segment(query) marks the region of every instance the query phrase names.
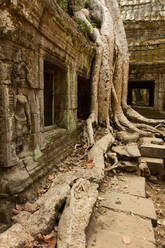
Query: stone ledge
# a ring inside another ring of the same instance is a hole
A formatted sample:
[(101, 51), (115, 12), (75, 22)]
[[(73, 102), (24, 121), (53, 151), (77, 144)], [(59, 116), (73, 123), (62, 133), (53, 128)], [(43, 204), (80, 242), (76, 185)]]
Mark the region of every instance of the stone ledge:
[(146, 199), (135, 196), (129, 195), (123, 193), (113, 192), (107, 192), (109, 193), (102, 194), (100, 195), (104, 198), (103, 199), (101, 202), (101, 206), (107, 208), (115, 210), (134, 214), (140, 216), (148, 218), (154, 221), (156, 221), (156, 215), (153, 203), (150, 199)]
[(145, 241), (140, 240), (135, 238), (130, 239), (131, 243), (129, 245), (125, 244), (124, 244), (123, 240), (124, 236), (120, 235), (120, 234), (103, 230), (102, 229), (99, 233), (99, 237), (96, 237), (96, 235), (92, 235), (94, 236), (87, 242), (87, 248), (103, 248), (101, 247), (107, 248), (111, 247), (112, 248), (123, 248), (128, 246), (130, 248), (156, 248), (156, 246), (152, 243)]

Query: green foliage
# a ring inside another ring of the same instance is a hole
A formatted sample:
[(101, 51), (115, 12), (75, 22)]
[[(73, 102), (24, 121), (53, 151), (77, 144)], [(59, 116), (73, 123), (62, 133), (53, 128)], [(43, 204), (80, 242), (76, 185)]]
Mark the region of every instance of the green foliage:
[(91, 30), (91, 28), (86, 25), (82, 20), (77, 18), (76, 21), (78, 25), (79, 30), (81, 30), (84, 34), (86, 37), (87, 37)]
[(60, 4), (63, 10), (67, 12), (68, 4), (68, 0), (61, 0), (61, 3)]
[(57, 2), (63, 10), (67, 12), (68, 6), (68, 1), (70, 0), (57, 0)]
[(90, 17), (87, 17), (87, 19), (92, 26), (93, 28), (97, 27), (97, 24), (93, 21), (92, 21)]

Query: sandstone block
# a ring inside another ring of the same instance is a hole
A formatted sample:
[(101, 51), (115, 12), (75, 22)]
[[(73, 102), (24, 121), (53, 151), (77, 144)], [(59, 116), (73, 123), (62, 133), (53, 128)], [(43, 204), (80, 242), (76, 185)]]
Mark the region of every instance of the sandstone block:
[[(137, 247), (135, 248), (144, 247), (153, 247), (150, 242), (154, 243), (155, 241), (153, 229), (151, 224), (151, 220), (143, 219), (141, 217), (128, 215), (124, 213), (115, 212), (107, 209), (104, 213), (96, 218), (93, 218), (88, 228), (87, 233), (87, 247), (105, 247), (109, 248), (110, 247), (114, 248), (125, 247), (123, 240), (124, 237), (129, 237), (130, 241), (129, 247)], [(93, 229), (94, 226), (94, 231)]]
[(141, 159), (142, 162), (146, 162), (148, 167), (149, 167), (151, 174), (154, 175), (158, 174), (161, 175), (164, 170), (164, 164), (163, 159), (159, 158), (143, 157)]
[(130, 242), (129, 244), (125, 244), (124, 242), (124, 238), (125, 238), (129, 239), (129, 236), (123, 236), (117, 233), (111, 232), (106, 231), (108, 230), (103, 230), (99, 232), (99, 236), (98, 234), (94, 234), (88, 241), (87, 246), (87, 248), (103, 248), (101, 247), (108, 248), (123, 248), (128, 246), (130, 248), (156, 248), (156, 247), (153, 243), (134, 238), (130, 239)]
[(132, 175), (127, 174), (129, 175), (118, 176), (120, 177), (116, 178), (111, 179), (111, 180), (107, 189), (105, 190), (108, 192), (116, 191), (119, 192), (126, 193), (130, 195), (136, 195), (134, 196), (144, 197), (146, 196), (145, 189), (145, 178), (134, 175), (130, 174)]
[(144, 144), (140, 146), (140, 151), (141, 155), (145, 157), (160, 158), (165, 158), (165, 145), (149, 144)]
[(150, 199), (146, 199), (135, 196), (130, 195), (122, 193), (114, 192), (105, 192), (107, 193), (100, 195), (105, 199), (101, 201), (101, 205), (104, 207), (129, 213), (131, 213), (148, 218), (149, 218), (155, 221), (156, 219), (156, 215), (153, 203)]

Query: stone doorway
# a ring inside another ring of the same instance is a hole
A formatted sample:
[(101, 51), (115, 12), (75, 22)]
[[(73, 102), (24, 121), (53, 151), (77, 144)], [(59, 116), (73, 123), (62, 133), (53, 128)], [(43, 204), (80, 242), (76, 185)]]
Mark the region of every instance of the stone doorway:
[(80, 77), (78, 77), (78, 109), (77, 113), (78, 119), (82, 119), (83, 120), (87, 119), (90, 113), (91, 95), (90, 97), (91, 90), (90, 85), (90, 81), (91, 80)]
[(128, 84), (128, 96), (127, 100), (129, 105), (138, 106), (150, 107), (154, 106), (154, 81), (135, 81), (133, 82), (129, 81)]

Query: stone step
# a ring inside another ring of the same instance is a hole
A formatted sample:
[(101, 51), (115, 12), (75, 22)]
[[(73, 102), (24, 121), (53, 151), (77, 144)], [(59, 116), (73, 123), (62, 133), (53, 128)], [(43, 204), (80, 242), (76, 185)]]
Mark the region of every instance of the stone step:
[(132, 216), (124, 213), (120, 213), (109, 210), (105, 210), (104, 214), (100, 215), (96, 218), (93, 218), (88, 228), (87, 233), (87, 247), (90, 248), (103, 248), (101, 247), (107, 248), (111, 247), (112, 248), (116, 248), (125, 247), (124, 241), (124, 237), (128, 237), (130, 241), (129, 247), (134, 248), (155, 248), (154, 244), (155, 240), (153, 231), (151, 221), (146, 219), (143, 219), (137, 216)]
[(164, 160), (161, 158), (156, 158), (146, 157), (142, 157), (141, 160), (141, 162), (146, 162), (148, 167), (149, 167), (150, 171), (152, 175), (161, 174), (162, 172), (163, 170), (164, 172)]
[(141, 156), (145, 157), (160, 158), (165, 158), (165, 145), (149, 144), (144, 144), (140, 146), (140, 150)]
[(131, 195), (122, 193), (114, 192), (106, 192), (99, 195), (102, 197), (101, 206), (107, 208), (117, 211), (120, 211), (130, 213), (144, 217), (152, 219), (154, 224), (156, 221), (156, 215), (153, 203), (150, 199), (147, 199)]
[(145, 189), (145, 178), (130, 174), (125, 174), (120, 176), (112, 178), (110, 182), (109, 183), (108, 187), (106, 188), (106, 192), (111, 192), (113, 191), (125, 193), (131, 195), (139, 196), (140, 197), (144, 197), (146, 196)]
[(152, 242), (143, 241), (140, 239), (132, 238), (131, 243), (129, 244), (125, 244), (123, 240), (124, 238), (125, 237), (117, 233), (110, 232), (106, 230), (102, 230), (99, 232), (99, 236), (98, 234), (93, 235), (87, 242), (87, 248), (125, 248), (127, 247), (132, 248), (156, 248), (155, 244), (151, 243)]
[(162, 139), (158, 138), (144, 137), (140, 139), (140, 152), (142, 157), (146, 157), (159, 158), (165, 158), (165, 144)]

